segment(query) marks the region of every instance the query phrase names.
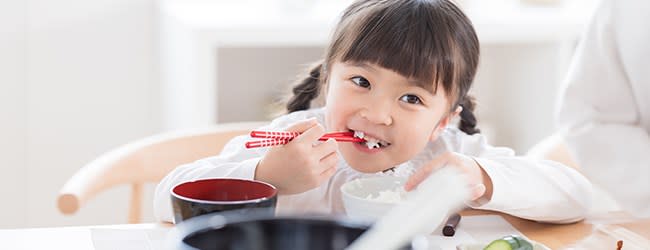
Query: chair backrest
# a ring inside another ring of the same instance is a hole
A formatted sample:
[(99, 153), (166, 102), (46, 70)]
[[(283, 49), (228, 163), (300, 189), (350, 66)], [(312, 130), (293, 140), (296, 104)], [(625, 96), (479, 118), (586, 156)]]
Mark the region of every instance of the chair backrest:
[(103, 191), (117, 185), (128, 184), (132, 185), (128, 222), (133, 224), (141, 221), (142, 185), (145, 183), (158, 182), (168, 173), (179, 165), (218, 154), (227, 142), (236, 136), (249, 133), (253, 129), (262, 126), (267, 122), (243, 122), (241, 123), (228, 123), (220, 124), (210, 128), (168, 132), (141, 139), (114, 149), (102, 155), (79, 169), (64, 185), (59, 193), (57, 201), (58, 209), (64, 214), (73, 214), (87, 201)]

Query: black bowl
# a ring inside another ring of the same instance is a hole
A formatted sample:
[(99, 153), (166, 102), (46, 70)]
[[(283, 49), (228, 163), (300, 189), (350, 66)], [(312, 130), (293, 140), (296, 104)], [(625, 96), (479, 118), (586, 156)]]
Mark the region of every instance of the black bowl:
[[(211, 213), (235, 210), (242, 214), (246, 214), (251, 209), (255, 209), (257, 213), (262, 213), (273, 216), (277, 200), (277, 189), (268, 183), (252, 180), (225, 178), (214, 178), (212, 179), (205, 179), (182, 183), (171, 189), (171, 197), (175, 223), (197, 216)], [(263, 211), (258, 208), (265, 208)]]
[(343, 249), (349, 245), (369, 228), (369, 224), (350, 220), (345, 218), (341, 218), (321, 216), (281, 216), (273, 217), (258, 213), (253, 215), (241, 216), (226, 213), (202, 216), (180, 223), (177, 228), (181, 236), (176, 238), (181, 246), (176, 249), (227, 250), (300, 250), (304, 249), (315, 250), (324, 250)]

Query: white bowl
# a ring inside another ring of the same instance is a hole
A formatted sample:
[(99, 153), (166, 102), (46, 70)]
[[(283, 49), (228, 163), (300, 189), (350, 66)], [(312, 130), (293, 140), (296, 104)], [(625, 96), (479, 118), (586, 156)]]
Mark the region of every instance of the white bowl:
[[(343, 204), (347, 214), (350, 218), (374, 221), (388, 212), (393, 207), (400, 202), (400, 198), (403, 194), (397, 197), (396, 191), (401, 190), (407, 179), (402, 177), (385, 176), (377, 177), (363, 178), (350, 181), (341, 186)], [(384, 198), (392, 198), (390, 199), (382, 199)]]

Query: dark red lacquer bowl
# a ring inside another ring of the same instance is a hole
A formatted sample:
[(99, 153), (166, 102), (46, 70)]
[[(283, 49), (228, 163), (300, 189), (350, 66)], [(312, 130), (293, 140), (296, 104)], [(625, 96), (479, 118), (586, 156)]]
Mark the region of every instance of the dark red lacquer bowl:
[(214, 178), (212, 179), (205, 179), (182, 183), (171, 189), (171, 197), (175, 223), (197, 216), (205, 214), (225, 211), (236, 210), (244, 214), (251, 209), (267, 211), (270, 216), (274, 214), (277, 201), (277, 189), (273, 186), (264, 182), (253, 180), (226, 178)]

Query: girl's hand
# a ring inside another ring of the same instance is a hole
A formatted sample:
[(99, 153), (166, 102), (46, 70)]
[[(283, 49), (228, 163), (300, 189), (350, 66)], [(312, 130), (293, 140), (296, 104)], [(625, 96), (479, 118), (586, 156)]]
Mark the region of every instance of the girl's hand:
[(490, 178), (480, 166), (471, 158), (461, 154), (450, 152), (444, 152), (431, 161), (426, 165), (419, 169), (410, 177), (405, 185), (406, 191), (411, 191), (432, 173), (433, 171), (442, 167), (455, 167), (464, 173), (471, 188), (471, 198), (473, 201), (483, 197), (490, 199), (492, 194), (492, 183)]
[(318, 140), (325, 132), (324, 127), (317, 122), (316, 119), (309, 119), (297, 123), (289, 127), (287, 131), (301, 132), (301, 134), (290, 142), (284, 145), (272, 147), (258, 164), (255, 173), (255, 179), (267, 182), (277, 187), (280, 194), (292, 194), (301, 193), (317, 187), (323, 182), (329, 179), (335, 172), (338, 161), (337, 150), (337, 144), (334, 138), (320, 144)]

